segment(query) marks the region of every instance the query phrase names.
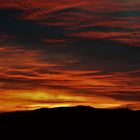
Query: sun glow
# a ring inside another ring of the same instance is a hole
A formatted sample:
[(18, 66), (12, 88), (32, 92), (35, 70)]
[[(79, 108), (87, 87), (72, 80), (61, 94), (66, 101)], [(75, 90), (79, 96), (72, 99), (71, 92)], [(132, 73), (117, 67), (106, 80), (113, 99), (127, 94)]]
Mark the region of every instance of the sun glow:
[(67, 106), (73, 106), (82, 105), (89, 106), (97, 108), (107, 108), (118, 107), (125, 104), (128, 104), (128, 102), (120, 101), (110, 98), (97, 96), (95, 95), (88, 95), (88, 96), (84, 94), (75, 94), (77, 95), (71, 93), (60, 91), (55, 90), (57, 91), (47, 90), (49, 91), (15, 91), (2, 93), (5, 95), (4, 98), (2, 94), (0, 96), (1, 100), (0, 101), (0, 111), (6, 111), (25, 110), (30, 110), (45, 107), (49, 108)]

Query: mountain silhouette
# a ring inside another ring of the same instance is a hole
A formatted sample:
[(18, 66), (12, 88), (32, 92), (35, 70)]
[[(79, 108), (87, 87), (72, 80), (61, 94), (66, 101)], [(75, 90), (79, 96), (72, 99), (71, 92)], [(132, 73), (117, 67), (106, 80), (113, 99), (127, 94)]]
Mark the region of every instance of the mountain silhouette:
[(97, 139), (106, 140), (128, 140), (134, 131), (136, 134), (140, 125), (140, 111), (134, 111), (127, 109), (98, 109), (86, 106), (77, 106), (75, 107), (61, 107), (49, 109), (50, 108), (43, 108), (30, 111), (21, 111), (4, 113), (0, 113), (0, 134), (1, 140), (32, 140), (36, 139), (41, 140), (52, 140), (56, 139), (59, 140), (79, 140), (83, 139), (88, 140), (99, 140)]

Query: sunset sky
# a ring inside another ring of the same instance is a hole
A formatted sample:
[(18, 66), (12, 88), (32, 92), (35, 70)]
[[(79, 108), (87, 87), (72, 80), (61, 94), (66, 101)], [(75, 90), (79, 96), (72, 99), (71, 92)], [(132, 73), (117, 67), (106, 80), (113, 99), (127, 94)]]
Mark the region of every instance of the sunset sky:
[(65, 106), (86, 105), (101, 108), (124, 107), (129, 103), (133, 109), (140, 109), (140, 0), (1, 0), (0, 3), (0, 111), (9, 111), (31, 109), (43, 107), (54, 107)]

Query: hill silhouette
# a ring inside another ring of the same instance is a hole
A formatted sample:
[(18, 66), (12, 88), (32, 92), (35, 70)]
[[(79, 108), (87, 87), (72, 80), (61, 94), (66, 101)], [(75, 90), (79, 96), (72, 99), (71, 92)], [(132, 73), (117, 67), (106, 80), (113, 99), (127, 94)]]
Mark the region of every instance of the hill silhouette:
[(106, 140), (128, 140), (132, 135), (132, 131), (136, 132), (140, 124), (140, 111), (134, 111), (127, 109), (96, 109), (91, 107), (81, 106), (74, 107), (67, 107), (53, 108), (51, 109), (45, 108), (29, 111), (23, 111), (4, 113), (0, 113), (0, 139), (7, 140), (32, 140), (36, 139), (41, 140), (55, 140), (53, 139), (60, 140), (79, 140), (83, 139), (88, 140), (99, 140), (97, 139)]

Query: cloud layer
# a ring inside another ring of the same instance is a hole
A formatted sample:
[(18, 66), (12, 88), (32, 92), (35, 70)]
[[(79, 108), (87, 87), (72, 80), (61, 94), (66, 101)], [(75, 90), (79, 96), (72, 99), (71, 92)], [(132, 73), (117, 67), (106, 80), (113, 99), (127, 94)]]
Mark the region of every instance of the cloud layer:
[(0, 4), (0, 80), (0, 110), (4, 111), (11, 110), (18, 110), (28, 108), (48, 107), (76, 105), (88, 105), (96, 107), (111, 107), (120, 106), (128, 104), (139, 104), (140, 100), (140, 32), (140, 4), (139, 0), (128, 1), (124, 0), (101, 0), (97, 1), (89, 0), (86, 1), (82, 0), (61, 0), (57, 1), (43, 0), (3, 0)]

